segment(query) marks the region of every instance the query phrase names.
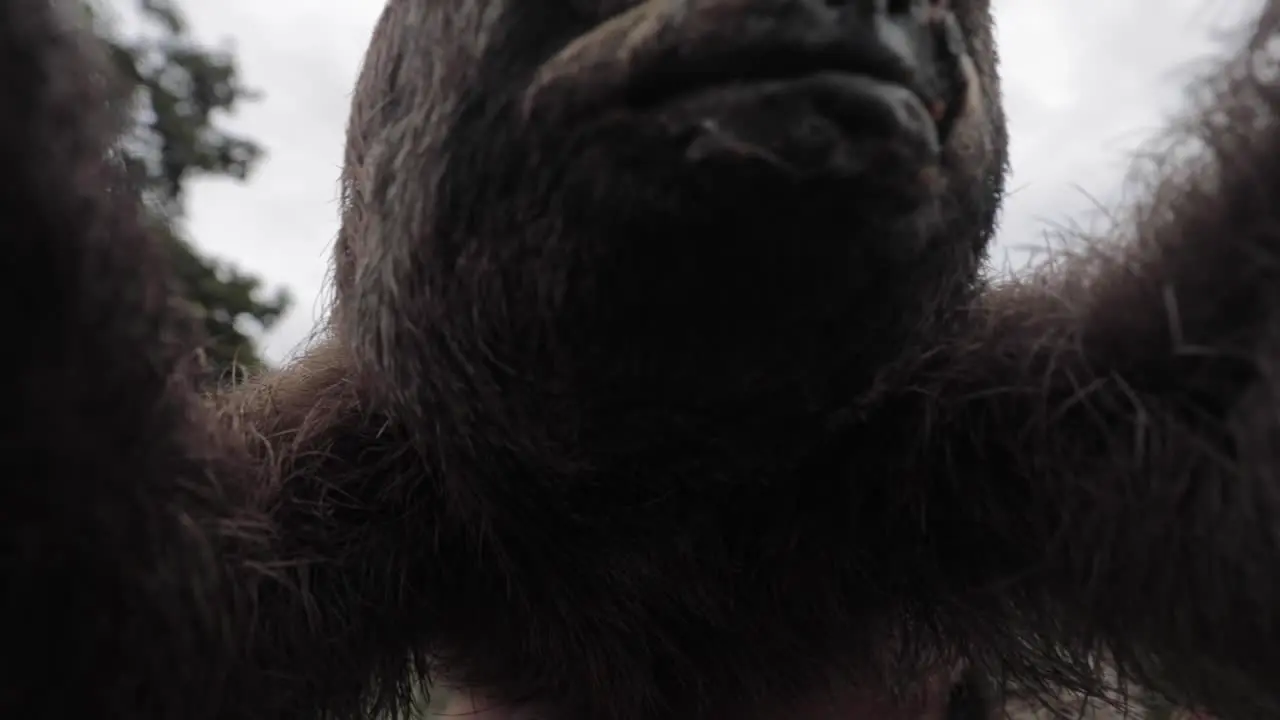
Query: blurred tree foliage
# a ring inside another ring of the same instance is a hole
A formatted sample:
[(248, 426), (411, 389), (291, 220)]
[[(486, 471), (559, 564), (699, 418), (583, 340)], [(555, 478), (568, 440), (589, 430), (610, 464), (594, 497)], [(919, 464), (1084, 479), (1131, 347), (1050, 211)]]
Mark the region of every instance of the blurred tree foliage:
[[(263, 364), (250, 333), (271, 327), (289, 306), (290, 298), (283, 290), (266, 296), (260, 279), (198, 252), (184, 234), (185, 184), (194, 177), (210, 175), (246, 180), (263, 152), (252, 140), (226, 131), (218, 123), (241, 102), (256, 100), (257, 94), (240, 83), (235, 58), (231, 53), (201, 45), (193, 38), (179, 9), (168, 0), (95, 0), (86, 7), (99, 34), (107, 40), (121, 78), (128, 83), (127, 130), (121, 146), (121, 156), (159, 231), (168, 239), (183, 292), (193, 311), (202, 319), (211, 341), (206, 351), (212, 372), (226, 380)], [(141, 26), (124, 34), (118, 14), (134, 9)]]

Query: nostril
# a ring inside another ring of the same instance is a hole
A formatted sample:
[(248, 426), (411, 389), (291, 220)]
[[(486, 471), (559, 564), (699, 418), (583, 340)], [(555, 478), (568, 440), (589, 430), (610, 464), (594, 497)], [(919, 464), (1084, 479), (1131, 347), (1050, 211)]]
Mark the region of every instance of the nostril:
[(900, 15), (923, 14), (932, 6), (937, 6), (943, 4), (946, 0), (887, 0), (884, 3), (886, 12), (891, 15)]
[(844, 10), (848, 9), (859, 8), (861, 12), (868, 13), (872, 16), (901, 15), (922, 14), (931, 7), (938, 6), (944, 6), (948, 4), (947, 0), (869, 0), (822, 0), (823, 4), (828, 8)]

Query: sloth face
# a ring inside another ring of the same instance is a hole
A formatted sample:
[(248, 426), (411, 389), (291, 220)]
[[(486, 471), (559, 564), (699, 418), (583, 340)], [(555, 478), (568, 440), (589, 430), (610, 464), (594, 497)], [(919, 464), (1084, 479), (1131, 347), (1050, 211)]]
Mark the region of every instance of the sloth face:
[[(339, 315), (351, 318), (380, 379), (422, 354), (455, 354), (466, 364), (520, 362), (537, 384), (593, 388), (643, 376), (681, 396), (691, 388), (731, 395), (787, 378), (863, 378), (971, 287), (994, 221), (1004, 170), (1004, 140), (987, 3), (784, 0), (542, 0), (538, 2), (396, 0), (384, 19), (355, 98), (346, 171), (348, 206), (338, 270)], [(391, 318), (417, 317), (419, 327), (410, 334)]]

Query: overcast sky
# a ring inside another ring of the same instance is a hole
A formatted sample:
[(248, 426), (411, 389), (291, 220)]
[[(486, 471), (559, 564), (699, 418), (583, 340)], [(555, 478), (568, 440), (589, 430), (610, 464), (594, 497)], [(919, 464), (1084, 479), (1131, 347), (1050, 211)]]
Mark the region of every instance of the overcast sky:
[[(1256, 5), (1256, 0), (995, 0), (1008, 108), (1012, 125), (1014, 173), (1001, 231), (1001, 249), (1035, 244), (1046, 224), (1086, 219), (1093, 198), (1113, 199), (1120, 190), (1128, 155), (1180, 103), (1180, 84), (1217, 45), (1213, 38)], [(245, 82), (264, 91), (264, 100), (249, 105), (227, 125), (262, 142), (269, 154), (248, 184), (205, 180), (191, 186), (189, 231), (200, 247), (290, 289), (298, 300), (293, 311), (264, 339), (267, 357), (281, 359), (305, 338), (316, 321), (329, 248), (337, 230), (337, 182), (348, 99), (372, 25), (383, 3), (378, 0), (187, 0), (181, 4), (201, 39), (237, 50)]]

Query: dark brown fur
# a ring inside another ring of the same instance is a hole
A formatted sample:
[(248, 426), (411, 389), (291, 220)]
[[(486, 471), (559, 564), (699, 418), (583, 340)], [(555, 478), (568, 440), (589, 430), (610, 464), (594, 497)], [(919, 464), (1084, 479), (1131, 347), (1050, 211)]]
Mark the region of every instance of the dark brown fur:
[[(1150, 191), (1100, 237), (1027, 278), (990, 285), (978, 278), (1002, 190), (1005, 141), (986, 0), (955, 0), (982, 83), (939, 163), (925, 168), (904, 144), (876, 144), (878, 174), (838, 183), (789, 179), (752, 164), (690, 171), (659, 134), (627, 114), (572, 115), (574, 96), (535, 69), (607, 16), (593, 3), (389, 0), (352, 108), (333, 318), (304, 358), (212, 400), (197, 394), (196, 336), (171, 302), (167, 264), (103, 155), (116, 137), (97, 46), (59, 17), (48, 0), (0, 0), (0, 220), (11, 347), (0, 359), (8, 419), (0, 435), (0, 556), (3, 560), (0, 717), (262, 720), (360, 717), (403, 707), (428, 675), (478, 689), (497, 702), (568, 720), (787, 716), (815, 693), (869, 690), (907, 706), (909, 692), (962, 662), (1019, 690), (1106, 690), (1106, 669), (1226, 720), (1280, 717), (1280, 214), (1280, 131), (1276, 57), (1280, 1), (1268, 0), (1244, 46), (1197, 89), (1200, 108), (1149, 172)], [(735, 29), (710, 24), (675, 28), (714, 44)], [(612, 67), (553, 64), (570, 79)], [(973, 679), (957, 704), (980, 696)]]

